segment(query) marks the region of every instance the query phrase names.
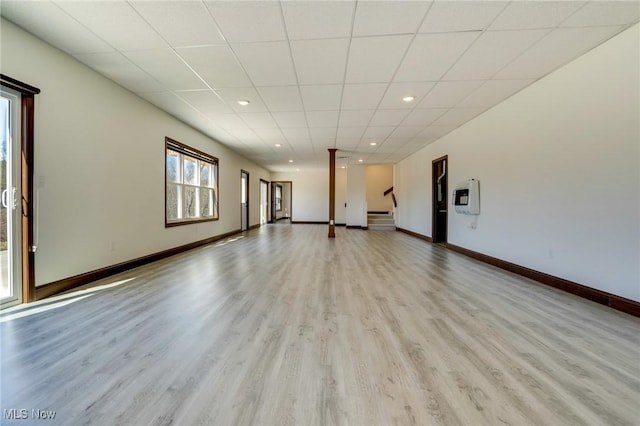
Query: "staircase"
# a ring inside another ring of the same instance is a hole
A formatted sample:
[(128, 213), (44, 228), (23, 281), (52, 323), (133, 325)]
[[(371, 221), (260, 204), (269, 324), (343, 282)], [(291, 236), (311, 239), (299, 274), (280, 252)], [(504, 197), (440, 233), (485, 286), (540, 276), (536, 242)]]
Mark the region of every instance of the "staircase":
[(369, 230), (389, 230), (394, 231), (396, 230), (395, 221), (392, 213), (367, 213), (367, 225)]

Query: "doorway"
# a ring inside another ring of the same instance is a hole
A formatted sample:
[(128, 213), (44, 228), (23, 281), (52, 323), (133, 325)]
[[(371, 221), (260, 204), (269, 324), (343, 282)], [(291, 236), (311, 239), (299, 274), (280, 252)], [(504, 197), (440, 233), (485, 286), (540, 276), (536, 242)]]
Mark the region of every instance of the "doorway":
[(260, 225), (263, 225), (267, 223), (268, 213), (268, 205), (269, 207), (268, 198), (268, 182), (260, 178)]
[(0, 303), (5, 307), (22, 302), (22, 224), (18, 200), (22, 200), (20, 157), (21, 148), (20, 143), (20, 94), (8, 89), (2, 89), (0, 100), (0, 191), (1, 195), (0, 208)]
[(291, 221), (292, 215), (292, 181), (271, 181), (271, 223), (275, 223), (278, 221), (287, 219)]
[(249, 173), (241, 169), (241, 231), (246, 231), (249, 227)]
[(447, 240), (447, 216), (448, 212), (447, 195), (448, 167), (448, 158), (445, 156), (432, 161), (432, 168), (432, 239), (433, 243), (442, 243), (446, 244)]

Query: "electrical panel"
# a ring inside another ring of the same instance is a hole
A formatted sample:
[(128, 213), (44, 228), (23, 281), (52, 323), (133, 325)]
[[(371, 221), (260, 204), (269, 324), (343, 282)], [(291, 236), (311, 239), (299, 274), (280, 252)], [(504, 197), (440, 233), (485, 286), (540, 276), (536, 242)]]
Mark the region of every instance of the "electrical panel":
[(466, 181), (459, 183), (453, 191), (452, 202), (455, 209), (456, 213), (475, 215), (480, 214), (479, 193), (479, 180), (471, 179)]

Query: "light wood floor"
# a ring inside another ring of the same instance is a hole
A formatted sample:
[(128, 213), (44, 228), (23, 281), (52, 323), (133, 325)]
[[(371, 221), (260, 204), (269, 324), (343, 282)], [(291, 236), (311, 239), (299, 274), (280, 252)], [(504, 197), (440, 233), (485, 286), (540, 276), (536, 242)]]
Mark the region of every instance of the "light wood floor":
[(196, 250), (98, 282), (94, 288), (1, 315), (2, 409), (56, 410), (56, 418), (36, 424), (318, 425), (341, 424), (509, 425), (542, 424), (640, 425), (640, 320), (519, 277), (398, 232), (336, 229), (337, 239), (327, 239), (327, 226), (278, 224), (262, 227), (239, 238)]

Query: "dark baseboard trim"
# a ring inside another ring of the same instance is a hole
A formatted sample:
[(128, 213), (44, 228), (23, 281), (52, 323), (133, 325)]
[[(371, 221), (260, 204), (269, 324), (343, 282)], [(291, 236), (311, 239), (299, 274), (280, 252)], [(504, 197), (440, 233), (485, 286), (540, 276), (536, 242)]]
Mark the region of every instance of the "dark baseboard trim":
[(367, 211), (367, 214), (384, 214), (388, 215), (389, 213), (389, 211)]
[(500, 268), (517, 274), (541, 283), (590, 300), (636, 317), (640, 317), (640, 303), (629, 299), (596, 289), (551, 275), (524, 267), (513, 263), (496, 258), (448, 243), (447, 248), (451, 250)]
[(396, 230), (400, 232), (404, 233), (431, 243), (433, 242), (431, 237), (401, 228), (397, 227), (396, 226)]
[(249, 230), (251, 230), (256, 229), (261, 227), (261, 224), (256, 224), (251, 226), (250, 225)]
[(368, 226), (362, 226), (361, 229), (364, 230), (368, 230)]
[(293, 221), (290, 223), (295, 224), (311, 224), (324, 225), (328, 225), (328, 221)]
[(350, 225), (345, 225), (347, 229), (353, 229), (364, 230), (368, 230), (368, 226)]
[(346, 223), (336, 223), (335, 226), (338, 227), (346, 227)]
[(166, 250), (99, 269), (56, 281), (40, 286), (36, 286), (35, 296), (35, 300), (40, 300), (48, 297), (116, 274), (184, 252), (198, 247), (203, 246), (240, 233), (239, 229), (209, 238)]

